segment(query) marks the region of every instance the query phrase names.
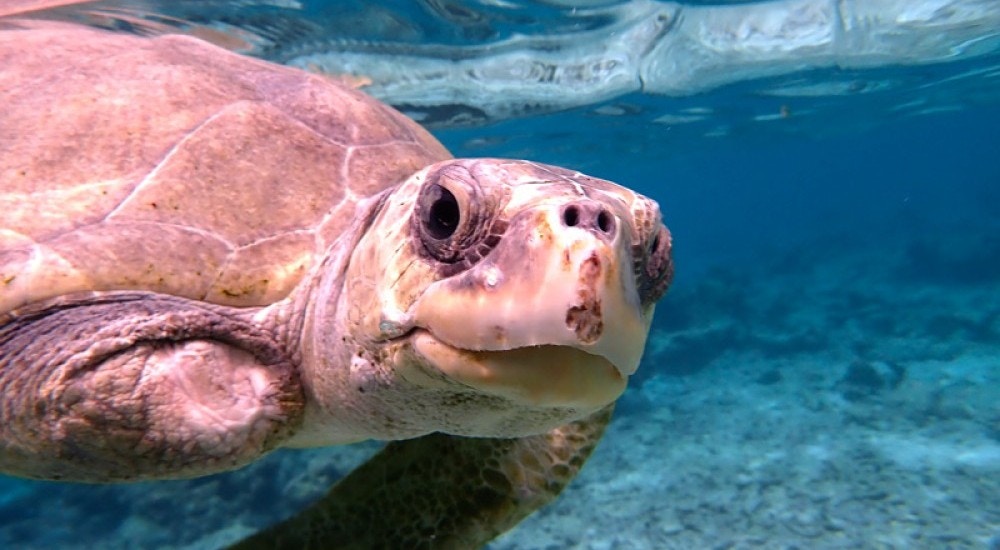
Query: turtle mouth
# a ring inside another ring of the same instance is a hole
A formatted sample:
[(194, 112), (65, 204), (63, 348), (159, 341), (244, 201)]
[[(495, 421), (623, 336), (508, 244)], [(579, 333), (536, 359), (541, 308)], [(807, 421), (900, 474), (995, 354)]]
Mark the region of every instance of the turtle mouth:
[(451, 380), (480, 391), (534, 406), (596, 409), (615, 401), (624, 390), (627, 380), (609, 359), (573, 347), (560, 345), (537, 345), (500, 350), (473, 350), (459, 348), (444, 342), (427, 330), (417, 329), (409, 336), (410, 346), (421, 363)]

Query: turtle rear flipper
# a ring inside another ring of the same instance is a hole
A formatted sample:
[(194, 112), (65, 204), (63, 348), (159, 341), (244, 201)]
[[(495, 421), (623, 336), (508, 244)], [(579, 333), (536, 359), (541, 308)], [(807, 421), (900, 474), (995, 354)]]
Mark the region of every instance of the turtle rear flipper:
[(0, 328), (0, 395), (6, 396), (0, 412), (0, 471), (26, 477), (90, 482), (189, 477), (241, 467), (277, 445), (301, 420), (302, 392), (291, 364), (266, 332), (219, 307), (171, 296), (137, 292), (114, 292), (64, 298), (8, 313)]
[(564, 425), (541, 435), (513, 439), (456, 437), (443, 434), (434, 434), (392, 443), (333, 487), (320, 501), (288, 520), (237, 543), (230, 550), (321, 548), (405, 548), (466, 549), (479, 547), (517, 524), (532, 512), (553, 500), (578, 472), (595, 447), (612, 415), (613, 404), (583, 420)]

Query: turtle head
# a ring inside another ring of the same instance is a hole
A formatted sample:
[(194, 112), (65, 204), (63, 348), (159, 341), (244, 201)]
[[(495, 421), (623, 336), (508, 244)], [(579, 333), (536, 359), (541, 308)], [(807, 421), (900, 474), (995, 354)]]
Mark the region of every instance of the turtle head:
[(657, 300), (663, 295), (672, 277), (671, 240), (655, 202), (615, 184), (559, 168), (522, 161), (491, 159), (466, 159), (441, 162), (421, 170), (389, 194), (353, 250), (336, 309), (341, 329), (350, 333), (353, 369), (361, 359), (372, 362), (354, 385), (387, 395), (399, 388), (422, 394), (415, 408), (452, 408), (450, 418), (435, 418), (438, 430), (464, 435), (507, 436), (540, 431), (596, 411), (617, 399), (639, 364)]

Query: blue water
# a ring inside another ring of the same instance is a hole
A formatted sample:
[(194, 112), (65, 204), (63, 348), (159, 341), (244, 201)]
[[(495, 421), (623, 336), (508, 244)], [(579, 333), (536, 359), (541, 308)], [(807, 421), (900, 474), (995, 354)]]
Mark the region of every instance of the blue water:
[[(754, 135), (678, 140), (661, 145), (647, 143), (648, 126), (641, 118), (620, 120), (614, 127), (601, 127), (584, 115), (559, 117), (557, 135), (546, 137), (554, 126), (546, 121), (519, 121), (496, 129), (520, 136), (516, 143), (471, 148), (466, 141), (478, 130), (440, 131), (437, 135), (458, 155), (532, 156), (550, 163), (582, 167), (589, 172), (630, 186), (660, 202), (675, 239), (679, 281), (698, 272), (691, 267), (754, 261), (755, 256), (822, 236), (844, 233), (869, 242), (887, 234), (933, 235), (938, 230), (980, 225), (984, 230), (1000, 221), (1000, 140), (997, 133), (1000, 111), (997, 106), (884, 123), (869, 130), (824, 137), (785, 135)], [(852, 103), (844, 102), (842, 117), (852, 117)]]
[[(458, 156), (512, 156), (572, 167), (634, 188), (658, 201), (675, 242), (676, 283), (659, 307), (644, 363), (621, 403), (617, 421), (586, 472), (561, 500), (496, 543), (495, 548), (1000, 548), (1000, 214), (1000, 52), (950, 62), (855, 69), (817, 68), (726, 85), (688, 95), (664, 96), (632, 92), (586, 105), (470, 126), (437, 126), (434, 133)], [(0, 548), (215, 547), (296, 511), (371, 451), (364, 449), (280, 452), (243, 471), (204, 479), (113, 487), (29, 482), (0, 477)], [(524, 2), (510, 11), (486, 2), (465, 3), (485, 16), (449, 26), (432, 9), (385, 1), (382, 21), (408, 30), (402, 42), (465, 45), (500, 40), (516, 32), (545, 33), (566, 22), (568, 8)], [(762, 89), (834, 81), (895, 84), (871, 91), (792, 97), (763, 94)], [(601, 500), (635, 477), (650, 493), (630, 492), (639, 512), (614, 514), (629, 505)], [(655, 120), (665, 114), (698, 113), (712, 110), (701, 120), (674, 123)], [(384, 31), (356, 28), (354, 39), (382, 40)], [(583, 530), (573, 516), (611, 518)], [(895, 108), (918, 99), (926, 100), (921, 109)], [(337, 10), (313, 6), (325, 21)], [(368, 5), (344, 3), (345, 13)]]

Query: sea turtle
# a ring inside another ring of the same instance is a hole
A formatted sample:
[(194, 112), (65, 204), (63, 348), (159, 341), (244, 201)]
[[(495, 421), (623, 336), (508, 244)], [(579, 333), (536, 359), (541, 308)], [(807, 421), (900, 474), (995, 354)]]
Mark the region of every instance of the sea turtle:
[(307, 447), (376, 439), (396, 441), (334, 487), (328, 496), (295, 518), (241, 543), (245, 547), (474, 547), (487, 541), (554, 497), (584, 463), (610, 416), (611, 407), (639, 363), (655, 306), (671, 279), (670, 238), (655, 202), (618, 185), (565, 169), (520, 160), (454, 159), (429, 133), (391, 108), (325, 77), (235, 54), (188, 36), (136, 37), (53, 23), (0, 21), (0, 254), (0, 472), (29, 478), (102, 482), (191, 477), (237, 468), (278, 447)]

